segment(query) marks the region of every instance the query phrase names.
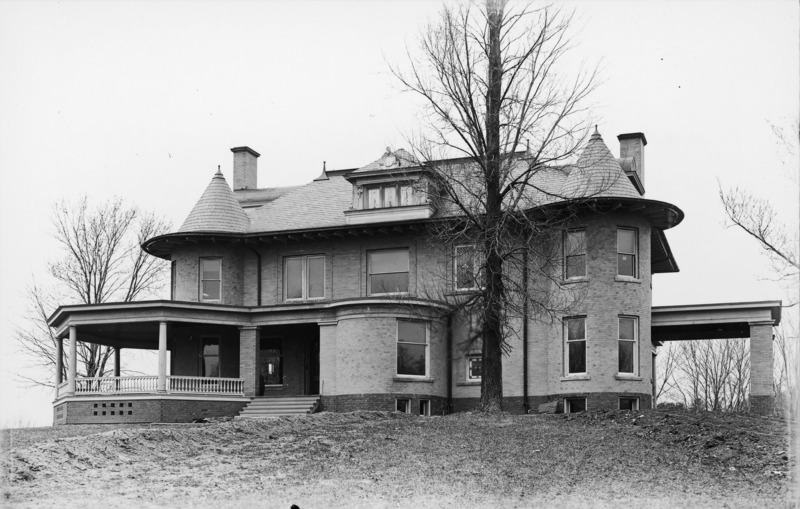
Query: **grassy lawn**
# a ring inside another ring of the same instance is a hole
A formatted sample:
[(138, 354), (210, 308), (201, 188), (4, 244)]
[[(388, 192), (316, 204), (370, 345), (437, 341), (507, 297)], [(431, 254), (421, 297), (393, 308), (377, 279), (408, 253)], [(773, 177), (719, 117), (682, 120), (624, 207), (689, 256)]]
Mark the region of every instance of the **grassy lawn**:
[(572, 415), (486, 416), (470, 414), (425, 418), (393, 413), (326, 414), (261, 421), (229, 421), (198, 425), (72, 426), (37, 430), (16, 430), (13, 444), (4, 436), (2, 501), (10, 507), (207, 507), (312, 508), (343, 507), (616, 507), (623, 504), (635, 507), (785, 507), (788, 500), (786, 424), (780, 421), (752, 417), (646, 411), (641, 413), (597, 412)]

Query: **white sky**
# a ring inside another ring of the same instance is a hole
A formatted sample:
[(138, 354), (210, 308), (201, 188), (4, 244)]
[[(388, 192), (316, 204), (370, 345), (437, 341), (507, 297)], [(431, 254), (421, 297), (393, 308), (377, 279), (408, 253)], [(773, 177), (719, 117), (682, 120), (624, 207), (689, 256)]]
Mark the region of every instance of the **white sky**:
[[(209, 182), (218, 164), (231, 180), (232, 146), (247, 145), (259, 152), (259, 186), (301, 185), (318, 176), (324, 159), (330, 168), (356, 168), (379, 158), (386, 146), (402, 147), (404, 136), (418, 129), (417, 102), (389, 76), (387, 63), (404, 64), (406, 45), (413, 48), (424, 21), (439, 9), (439, 2), (381, 1), (377, 2), (0, 2), (0, 357), (1, 424), (49, 425), (52, 418), (51, 391), (18, 389), (12, 374), (25, 369), (24, 359), (16, 354), (12, 333), (24, 313), (23, 291), (33, 275), (42, 275), (57, 248), (51, 236), (51, 206), (62, 197), (75, 198), (85, 193), (98, 202), (116, 195), (166, 216), (178, 227)], [(609, 148), (618, 155), (617, 134), (640, 131), (646, 133), (646, 197), (672, 202), (686, 212), (684, 223), (666, 233), (682, 272), (654, 276), (654, 305), (786, 299), (784, 289), (769, 280), (769, 270), (755, 243), (736, 230), (726, 229), (716, 185), (740, 185), (770, 199), (793, 230), (798, 230), (798, 149), (792, 154), (778, 143), (768, 123), (782, 127), (790, 137), (798, 118), (799, 15), (796, 1), (687, 2), (604, 1), (568, 3), (576, 10), (574, 62), (600, 63), (604, 83), (592, 97), (597, 124)]]

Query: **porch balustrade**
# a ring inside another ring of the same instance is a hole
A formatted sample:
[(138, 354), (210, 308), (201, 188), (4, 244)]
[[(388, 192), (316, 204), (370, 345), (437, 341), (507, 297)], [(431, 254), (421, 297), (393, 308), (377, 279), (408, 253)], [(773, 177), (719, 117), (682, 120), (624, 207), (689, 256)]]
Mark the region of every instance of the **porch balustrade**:
[[(116, 376), (114, 377), (93, 377), (75, 378), (75, 395), (99, 395), (143, 393), (152, 394), (158, 393), (158, 376)], [(243, 396), (243, 380), (235, 378), (220, 378), (181, 376), (166, 376), (166, 392), (173, 394), (177, 393), (186, 394), (205, 394)], [(68, 382), (58, 384), (58, 398), (67, 395)]]

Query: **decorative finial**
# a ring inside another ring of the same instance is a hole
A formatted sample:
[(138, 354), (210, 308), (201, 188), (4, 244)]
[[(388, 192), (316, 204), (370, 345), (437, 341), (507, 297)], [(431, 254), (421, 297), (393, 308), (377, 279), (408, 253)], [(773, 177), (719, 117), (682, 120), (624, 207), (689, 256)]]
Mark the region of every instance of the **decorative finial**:
[(221, 170), (221, 165), (218, 165), (218, 169), (217, 170), (216, 175), (222, 175)]
[(596, 123), (595, 128), (595, 132), (593, 133), (599, 135), (599, 133), (598, 126)]
[(315, 181), (328, 180), (330, 179), (327, 175), (326, 168), (326, 161), (323, 161), (323, 167), (322, 172), (318, 178), (314, 179)]
[(326, 161), (323, 161), (323, 172), (327, 171), (326, 170)]

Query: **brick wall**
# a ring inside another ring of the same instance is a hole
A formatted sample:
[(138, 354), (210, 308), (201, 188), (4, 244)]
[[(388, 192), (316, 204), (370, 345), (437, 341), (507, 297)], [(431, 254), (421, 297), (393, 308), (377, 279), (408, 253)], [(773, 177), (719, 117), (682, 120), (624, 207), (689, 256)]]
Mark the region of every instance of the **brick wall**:
[(395, 411), (397, 407), (397, 399), (411, 399), (411, 414), (420, 414), (420, 400), (428, 400), (430, 404), (430, 415), (443, 415), (448, 412), (446, 398), (436, 395), (413, 393), (393, 393), (391, 394), (351, 394), (332, 396), (322, 396), (321, 401), (321, 411), (338, 412), (349, 412), (361, 410), (388, 411)]
[(750, 407), (752, 412), (762, 414), (770, 414), (774, 406), (773, 377), (773, 330), (771, 323), (752, 323), (750, 327), (750, 361), (751, 371)]
[(207, 244), (200, 246), (175, 246), (171, 260), (175, 261), (176, 284), (174, 300), (193, 302), (199, 302), (199, 286), (200, 282), (199, 267), (199, 261), (201, 257), (220, 257), (222, 261), (222, 281), (221, 304), (230, 305), (243, 305), (243, 290), (244, 284), (243, 261), (243, 249), (238, 247), (214, 244)]

